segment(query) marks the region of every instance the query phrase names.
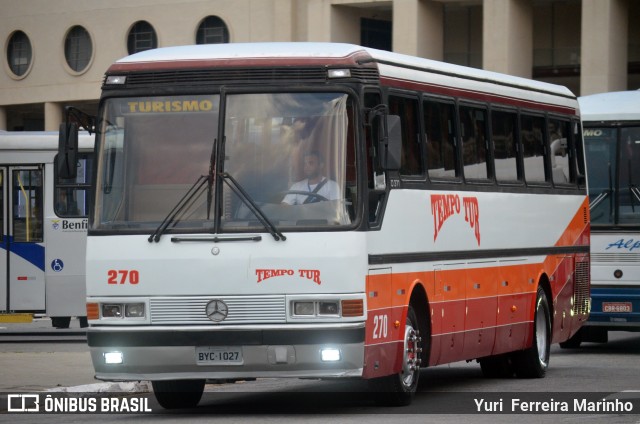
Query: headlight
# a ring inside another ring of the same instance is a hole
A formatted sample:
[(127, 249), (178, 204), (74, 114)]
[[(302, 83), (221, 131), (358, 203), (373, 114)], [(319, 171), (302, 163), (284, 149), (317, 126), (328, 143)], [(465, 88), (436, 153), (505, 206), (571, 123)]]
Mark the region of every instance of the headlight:
[(294, 313), (295, 315), (306, 316), (313, 316), (315, 313), (315, 307), (314, 302), (308, 302), (304, 301), (306, 302), (294, 302)]
[(335, 299), (326, 299), (314, 300), (291, 300), (291, 313), (293, 318), (338, 318), (345, 317), (352, 318), (364, 316), (364, 303), (362, 299), (349, 299), (345, 300)]
[(122, 310), (123, 305), (119, 304), (102, 304), (102, 317), (105, 318), (121, 318), (123, 317)]
[(337, 301), (332, 301), (334, 302), (319, 302), (319, 304), (318, 315), (333, 316), (338, 316), (339, 312), (339, 306)]
[(145, 315), (145, 307), (144, 303), (135, 303), (131, 304), (125, 304), (125, 317), (136, 318), (143, 318)]
[(112, 319), (132, 318), (137, 319), (145, 317), (145, 303), (104, 303), (100, 304), (101, 318)]

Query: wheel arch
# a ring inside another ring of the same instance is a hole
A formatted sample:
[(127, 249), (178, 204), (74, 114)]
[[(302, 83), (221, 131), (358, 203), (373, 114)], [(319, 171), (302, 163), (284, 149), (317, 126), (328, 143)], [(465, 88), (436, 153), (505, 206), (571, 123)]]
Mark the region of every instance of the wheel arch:
[(422, 336), (423, 348), (420, 357), (422, 364), (428, 364), (429, 360), (431, 341), (431, 316), (428, 296), (426, 290), (421, 282), (416, 282), (412, 288), (411, 295), (409, 299), (409, 304), (413, 307), (417, 317), (421, 338)]

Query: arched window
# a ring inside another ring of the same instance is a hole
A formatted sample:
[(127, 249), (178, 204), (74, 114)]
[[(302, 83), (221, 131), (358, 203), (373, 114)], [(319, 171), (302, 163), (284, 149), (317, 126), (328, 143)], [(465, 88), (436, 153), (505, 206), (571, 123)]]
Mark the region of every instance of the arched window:
[(74, 72), (81, 72), (86, 69), (90, 62), (93, 54), (93, 49), (91, 37), (85, 28), (81, 26), (74, 26), (68, 32), (65, 39), (65, 58), (68, 65)]
[(136, 53), (155, 48), (157, 48), (158, 43), (156, 33), (153, 27), (147, 21), (139, 21), (134, 24), (129, 32), (127, 44), (128, 52), (130, 54)]
[(198, 28), (196, 36), (196, 44), (210, 44), (229, 43), (229, 32), (227, 27), (223, 20), (216, 16), (209, 16), (202, 20)]
[(30, 68), (32, 61), (32, 49), (30, 41), (27, 35), (21, 31), (15, 31), (10, 38), (7, 47), (7, 62), (12, 73), (19, 77), (24, 76)]

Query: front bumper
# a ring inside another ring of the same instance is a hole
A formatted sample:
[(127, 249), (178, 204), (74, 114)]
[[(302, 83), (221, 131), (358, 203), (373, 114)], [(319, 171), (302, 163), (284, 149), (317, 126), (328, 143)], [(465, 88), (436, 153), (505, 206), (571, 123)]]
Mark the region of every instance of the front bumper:
[[(297, 325), (265, 325), (248, 328), (244, 326), (233, 326), (210, 328), (199, 326), (147, 326), (133, 327), (95, 326), (88, 329), (87, 338), (97, 378), (101, 380), (119, 381), (142, 380), (208, 379), (235, 379), (269, 377), (324, 378), (361, 377), (363, 372), (365, 327), (364, 323)], [(196, 350), (198, 346), (242, 347), (243, 365), (197, 365)], [(328, 362), (322, 360), (321, 352), (325, 347), (340, 350), (340, 360)], [(105, 353), (121, 351), (123, 360), (121, 364), (106, 364)]]

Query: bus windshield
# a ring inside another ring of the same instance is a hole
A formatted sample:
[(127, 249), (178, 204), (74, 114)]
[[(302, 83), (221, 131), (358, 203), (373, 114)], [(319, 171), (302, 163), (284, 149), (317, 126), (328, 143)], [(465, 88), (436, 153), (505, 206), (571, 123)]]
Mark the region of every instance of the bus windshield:
[[(96, 206), (91, 228), (110, 230), (127, 229), (145, 231), (158, 226), (176, 206), (181, 205), (167, 230), (198, 232), (227, 231), (264, 231), (262, 219), (252, 210), (254, 204), (275, 227), (289, 231), (311, 227), (337, 227), (351, 224), (353, 216), (351, 189), (355, 195), (355, 171), (347, 178), (347, 169), (355, 170), (354, 139), (350, 118), (354, 112), (346, 93), (256, 93), (226, 95), (225, 116), (220, 116), (220, 95), (174, 96), (106, 99), (104, 103), (101, 125), (101, 158), (98, 171)], [(195, 184), (209, 174), (213, 176), (207, 184)], [(218, 141), (218, 125), (224, 124), (223, 137)], [(180, 201), (190, 192), (186, 202)]]
[(603, 127), (590, 127), (584, 131), (592, 225), (636, 226), (640, 225), (640, 168), (636, 165), (640, 159), (640, 127), (625, 127), (621, 128)]

